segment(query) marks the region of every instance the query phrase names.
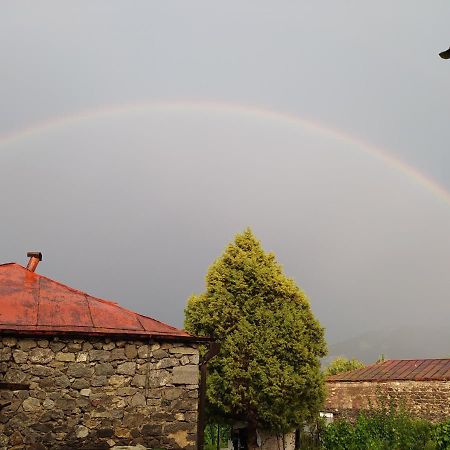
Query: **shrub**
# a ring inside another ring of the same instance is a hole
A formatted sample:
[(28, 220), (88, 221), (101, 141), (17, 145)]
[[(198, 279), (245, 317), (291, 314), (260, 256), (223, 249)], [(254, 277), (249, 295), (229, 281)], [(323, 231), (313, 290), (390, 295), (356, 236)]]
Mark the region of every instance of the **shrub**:
[(450, 450), (450, 419), (445, 422), (439, 424), (435, 426), (433, 433), (433, 440), (436, 445), (436, 450)]
[[(330, 450), (340, 449), (345, 450), (419, 450), (436, 448), (440, 450), (447, 447), (434, 447), (437, 427), (427, 421), (414, 418), (404, 411), (384, 410), (382, 410), (361, 414), (354, 424), (341, 420), (329, 425), (323, 432), (322, 441), (325, 449)], [(445, 429), (442, 428), (444, 434), (441, 440), (445, 446)]]

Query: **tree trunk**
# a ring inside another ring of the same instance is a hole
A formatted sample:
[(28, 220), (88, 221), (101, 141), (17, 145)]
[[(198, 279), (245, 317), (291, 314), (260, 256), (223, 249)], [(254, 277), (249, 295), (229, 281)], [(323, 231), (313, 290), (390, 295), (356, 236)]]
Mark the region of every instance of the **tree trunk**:
[(257, 434), (256, 430), (257, 430), (256, 422), (249, 419), (248, 424), (248, 429), (247, 427), (248, 433), (248, 450), (255, 450), (259, 449), (257, 442)]

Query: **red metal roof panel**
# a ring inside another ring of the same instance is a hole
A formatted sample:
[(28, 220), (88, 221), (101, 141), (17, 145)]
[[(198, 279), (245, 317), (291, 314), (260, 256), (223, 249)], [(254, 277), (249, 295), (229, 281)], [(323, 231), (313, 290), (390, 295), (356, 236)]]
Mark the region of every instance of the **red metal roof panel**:
[(73, 292), (61, 285), (45, 278), (40, 278), (40, 282), (39, 307), (38, 324), (46, 326), (61, 326), (63, 327), (78, 326), (92, 327), (93, 323), (88, 309), (85, 295), (79, 292)]
[(9, 264), (0, 266), (0, 285), (1, 287), (0, 300), (2, 295), (8, 297), (10, 301), (1, 303), (0, 314), (0, 323), (15, 325), (36, 325), (37, 321), (39, 288), (38, 277), (37, 275), (29, 271), (17, 273), (16, 278), (11, 279), (9, 275), (10, 271), (14, 269), (13, 264)]
[(450, 359), (424, 359), (420, 360), (389, 360), (368, 366), (364, 368), (338, 374), (330, 376), (326, 378), (327, 382), (376, 381), (413, 380), (419, 381), (432, 380), (450, 380)]
[(156, 337), (177, 338), (196, 341), (205, 339), (198, 338), (190, 335), (184, 331), (126, 309), (113, 302), (93, 297), (85, 293), (69, 287), (31, 271), (15, 263), (0, 264), (0, 332), (11, 332), (40, 334), (63, 333), (90, 334), (114, 334)]
[(111, 329), (118, 328), (124, 330), (145, 331), (138, 321), (136, 312), (135, 314), (122, 308), (113, 302), (103, 301), (90, 296), (88, 298), (89, 309), (91, 313), (94, 327)]

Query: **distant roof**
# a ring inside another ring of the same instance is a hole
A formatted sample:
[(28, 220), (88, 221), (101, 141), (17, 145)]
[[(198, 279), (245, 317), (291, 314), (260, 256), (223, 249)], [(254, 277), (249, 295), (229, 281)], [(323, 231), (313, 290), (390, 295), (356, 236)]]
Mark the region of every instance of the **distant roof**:
[(450, 359), (419, 359), (415, 360), (388, 360), (359, 369), (354, 370), (333, 375), (326, 378), (326, 382), (341, 382), (364, 381), (374, 382), (379, 381), (408, 380), (422, 381), (435, 380), (450, 380)]
[(0, 264), (0, 333), (12, 332), (32, 334), (60, 334), (65, 333), (95, 335), (129, 335), (147, 337), (163, 337), (169, 339), (198, 341), (200, 339), (190, 335), (184, 331), (151, 318), (126, 309), (114, 302), (96, 298), (31, 271), (16, 263)]

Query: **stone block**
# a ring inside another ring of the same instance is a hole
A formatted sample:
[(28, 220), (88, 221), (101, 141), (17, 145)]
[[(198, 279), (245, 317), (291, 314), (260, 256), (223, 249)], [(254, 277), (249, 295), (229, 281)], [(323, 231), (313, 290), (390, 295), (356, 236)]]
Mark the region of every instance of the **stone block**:
[(87, 352), (93, 348), (92, 344), (90, 342), (86, 341), (87, 342), (83, 342), (82, 346), (82, 350), (86, 352)]
[(57, 361), (68, 362), (74, 362), (75, 360), (75, 355), (74, 353), (64, 352), (58, 352), (57, 354), (56, 352), (55, 358)]
[(128, 438), (130, 435), (130, 430), (127, 428), (121, 426), (117, 426), (114, 430), (114, 435), (119, 438)]
[(81, 352), (77, 354), (76, 361), (79, 362), (87, 362), (89, 357), (88, 353), (86, 352)]
[(89, 388), (90, 386), (90, 384), (88, 380), (81, 378), (77, 378), (72, 384), (72, 388), (75, 389), (82, 389)]
[(55, 404), (55, 402), (53, 400), (49, 399), (45, 399), (42, 404), (45, 409), (53, 409)]
[(53, 352), (57, 353), (58, 352), (62, 350), (66, 346), (65, 343), (61, 342), (50, 342), (49, 346)]
[(111, 356), (110, 360), (112, 361), (117, 360), (124, 360), (128, 359), (126, 357), (124, 348), (116, 348), (111, 351)]
[(97, 363), (95, 367), (95, 373), (98, 375), (102, 375), (109, 376), (114, 374), (114, 370), (113, 366), (109, 363)]
[(24, 383), (27, 377), (25, 373), (21, 370), (9, 369), (4, 376), (3, 382), (4, 381), (14, 383)]
[(197, 365), (186, 365), (184, 366), (178, 366), (173, 368), (172, 375), (172, 384), (185, 384), (194, 385), (198, 384), (199, 372)]
[(132, 386), (145, 387), (147, 378), (146, 375), (135, 375), (132, 380), (131, 383)]
[(191, 432), (195, 429), (196, 425), (195, 423), (184, 422), (180, 422), (176, 421), (175, 422), (169, 423), (165, 425), (164, 430), (165, 433), (171, 433), (179, 431), (186, 431)]
[(22, 406), (23, 410), (27, 412), (34, 412), (40, 409), (41, 407), (41, 403), (38, 399), (31, 397), (29, 397), (23, 401)]
[(129, 379), (129, 378), (122, 375), (113, 375), (109, 378), (108, 382), (109, 384), (110, 385), (114, 387), (119, 387), (124, 385)]
[[(63, 375), (53, 378), (53, 382), (50, 386), (53, 386), (59, 389), (68, 387), (70, 385), (70, 381), (68, 377), (66, 375), (62, 374)], [(51, 378), (47, 378), (50, 380), (52, 380)]]
[(151, 370), (149, 374), (148, 386), (152, 388), (165, 386), (171, 382), (171, 374), (166, 370), (161, 369), (159, 370)]
[(144, 445), (136, 444), (138, 445), (124, 446), (117, 446), (111, 447), (111, 450), (145, 450), (148, 448), (143, 446)]
[(4, 337), (2, 340), (3, 344), (8, 347), (12, 347), (16, 346), (17, 342), (17, 339), (14, 337)]
[(126, 413), (124, 416), (122, 426), (128, 428), (140, 427), (140, 426), (146, 422), (147, 418), (145, 414), (139, 413)]
[(75, 432), (77, 438), (84, 438), (88, 436), (89, 434), (89, 429), (86, 427), (82, 425), (78, 426)]
[(13, 358), (14, 360), (17, 364), (21, 364), (26, 363), (28, 357), (28, 353), (25, 352), (21, 350), (16, 350), (11, 354), (13, 354)]
[(90, 362), (91, 361), (102, 361), (104, 362), (109, 360), (111, 356), (111, 352), (110, 351), (102, 350), (96, 350), (94, 349), (89, 351)]
[(169, 352), (173, 354), (193, 355), (198, 354), (198, 350), (194, 348), (190, 347), (171, 347), (173, 348), (169, 348)]
[(97, 431), (97, 435), (99, 438), (103, 438), (112, 437), (114, 434), (114, 430), (111, 428), (102, 428)]
[(188, 355), (183, 355), (179, 360), (181, 365), (186, 365), (191, 363), (190, 359)]
[(20, 339), (17, 343), (17, 345), (21, 350), (28, 351), (36, 347), (37, 345), (36, 341), (35, 341), (31, 339)]
[(11, 348), (7, 347), (5, 347), (0, 350), (0, 361), (8, 361), (11, 359), (12, 353)]
[(73, 412), (76, 407), (76, 401), (73, 399), (64, 398), (60, 398), (56, 400), (56, 408), (66, 412)]
[(156, 359), (161, 359), (169, 357), (169, 353), (165, 350), (161, 349), (158, 349), (152, 352), (152, 356)]
[(54, 355), (51, 349), (47, 348), (33, 348), (30, 353), (29, 356), (30, 361), (34, 363), (45, 364), (46, 364), (53, 360), (54, 356)]
[(73, 363), (71, 364), (70, 364), (67, 371), (67, 375), (70, 377), (77, 378), (90, 378), (95, 370), (93, 368), (85, 364), (81, 363)]
[(136, 370), (136, 363), (134, 362), (127, 362), (120, 364), (117, 368), (117, 372), (118, 374), (127, 375), (134, 375)]
[(160, 360), (159, 360), (156, 366), (157, 369), (173, 367), (179, 365), (179, 360), (176, 358), (164, 358)]
[(178, 387), (167, 387), (165, 388), (164, 388), (161, 394), (161, 397), (168, 400), (174, 400), (178, 398), (182, 395), (184, 391), (182, 388)]
[(92, 377), (91, 382), (91, 386), (97, 387), (101, 386), (105, 386), (108, 382), (107, 377), (102, 375), (100, 376), (96, 376)]
[(142, 428), (142, 434), (145, 436), (161, 436), (162, 434), (162, 425), (160, 424), (145, 424)]
[(145, 406), (146, 404), (146, 399), (144, 395), (140, 392), (136, 392), (131, 399), (131, 406), (135, 407), (138, 406)]
[(125, 354), (128, 359), (135, 359), (137, 355), (138, 355), (137, 350), (135, 345), (125, 345)]
[(143, 345), (139, 347), (137, 351), (138, 351), (138, 354), (139, 358), (146, 359), (148, 358), (149, 352), (149, 346), (147, 345)]
[(200, 364), (199, 363), (200, 358), (198, 352), (197, 354), (191, 355), (189, 357), (191, 363), (196, 365)]
[(133, 395), (137, 392), (137, 388), (133, 387), (122, 387), (117, 389), (117, 395), (120, 396), (128, 396)]

